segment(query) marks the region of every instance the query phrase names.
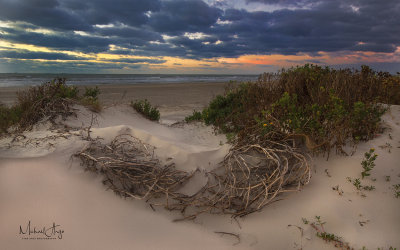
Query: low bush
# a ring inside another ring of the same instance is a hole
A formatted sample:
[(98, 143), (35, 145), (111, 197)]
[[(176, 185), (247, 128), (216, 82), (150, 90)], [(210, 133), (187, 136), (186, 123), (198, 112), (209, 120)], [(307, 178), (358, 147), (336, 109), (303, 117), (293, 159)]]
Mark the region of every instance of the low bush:
[(185, 116), (185, 121), (189, 123), (189, 122), (196, 121), (201, 121), (203, 120), (202, 113), (195, 110), (194, 110), (192, 114), (193, 115), (190, 115), (186, 117)]
[(5, 105), (0, 103), (0, 135), (4, 133), (7, 133), (8, 128), (15, 125), (20, 121), (22, 113), (22, 110), (18, 107), (16, 106), (8, 107)]
[(349, 142), (354, 144), (361, 140), (371, 139), (379, 130), (380, 117), (387, 109), (380, 103), (395, 104), (400, 104), (400, 76), (394, 76), (384, 72), (375, 72), (367, 66), (362, 66), (360, 71), (347, 69), (339, 70), (307, 64), (303, 66), (294, 67), (287, 70), (283, 69), (277, 73), (263, 73), (256, 82), (247, 82), (229, 90), (223, 95), (218, 96), (202, 111), (202, 120), (207, 124), (215, 125), (221, 132), (237, 134), (237, 142), (242, 145), (251, 144), (262, 144), (267, 141), (282, 141), (303, 142), (312, 152), (330, 152), (331, 148), (336, 148), (337, 152), (345, 153), (342, 148)]
[(64, 83), (60, 85), (59, 93), (56, 95), (61, 98), (78, 99), (79, 97), (78, 98), (79, 91), (77, 87), (75, 86), (69, 86), (65, 84), (65, 78), (61, 80), (64, 81)]
[(7, 133), (10, 127), (14, 127), (14, 131), (21, 131), (29, 129), (40, 120), (47, 119), (53, 121), (60, 116), (64, 118), (74, 113), (71, 108), (72, 103), (79, 102), (93, 111), (98, 112), (101, 110), (101, 106), (98, 100), (98, 95), (100, 91), (98, 87), (92, 88), (87, 88), (83, 96), (84, 97), (79, 96), (79, 89), (75, 86), (67, 86), (65, 78), (58, 78), (38, 86), (30, 87), (28, 90), (17, 93), (17, 103), (10, 107), (0, 104), (0, 135)]
[(140, 113), (147, 118), (151, 120), (157, 121), (160, 119), (160, 115), (159, 110), (155, 107), (153, 107), (147, 99), (143, 100), (139, 100), (135, 102), (133, 102), (132, 100), (131, 105), (136, 111)]
[(99, 90), (98, 86), (94, 86), (96, 87), (85, 87), (85, 93), (83, 94), (83, 98), (87, 98), (97, 100), (98, 98), (99, 93), (100, 95), (100, 88)]
[(94, 98), (90, 96), (88, 96), (80, 99), (80, 104), (81, 104), (89, 109), (90, 111), (98, 113), (101, 112), (102, 108), (103, 108), (101, 104), (97, 98)]
[(30, 87), (27, 91), (19, 92), (17, 94), (17, 103), (13, 108), (21, 111), (21, 115), (18, 124), (18, 129), (23, 130), (27, 129), (42, 119), (47, 118), (52, 121), (59, 116), (65, 117), (73, 113), (70, 108), (71, 100), (77, 98), (77, 91), (76, 87), (65, 85), (65, 78), (59, 78), (49, 82), (45, 83), (39, 86)]
[(237, 131), (241, 126), (241, 121), (242, 117), (247, 111), (245, 105), (246, 99), (249, 95), (248, 90), (251, 84), (247, 83), (242, 83), (236, 88), (231, 89), (227, 91), (225, 95), (219, 95), (214, 98), (210, 103), (208, 107), (203, 110), (202, 115), (204, 122), (208, 125), (215, 125), (219, 127), (224, 133), (233, 132)]

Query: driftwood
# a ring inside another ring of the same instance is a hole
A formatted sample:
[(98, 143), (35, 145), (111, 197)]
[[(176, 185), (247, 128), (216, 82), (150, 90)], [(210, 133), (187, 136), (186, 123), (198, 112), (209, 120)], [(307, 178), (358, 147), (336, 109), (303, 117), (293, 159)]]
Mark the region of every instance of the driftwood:
[(84, 167), (88, 170), (104, 174), (104, 183), (115, 192), (120, 195), (137, 199), (144, 199), (152, 205), (162, 206), (169, 210), (179, 210), (183, 216), (176, 221), (196, 218), (201, 212), (229, 214), (235, 217), (242, 216), (261, 210), (265, 206), (275, 200), (278, 194), (298, 190), (310, 180), (311, 172), (307, 156), (289, 145), (270, 141), (265, 142), (263, 146), (258, 145), (234, 146), (226, 156), (219, 166), (206, 174), (208, 181), (198, 192), (190, 196), (178, 192), (191, 178), (195, 174), (175, 169), (174, 164), (164, 165), (154, 156), (154, 148), (129, 135), (119, 135), (108, 145), (103, 145), (98, 140), (93, 141), (75, 156), (80, 158)]
[(103, 182), (105, 184), (116, 193), (122, 196), (149, 200), (153, 198), (158, 198), (164, 195), (172, 194), (178, 188), (187, 180), (190, 178), (190, 175), (183, 171), (176, 170), (172, 164), (163, 166), (160, 163), (153, 155), (154, 148), (129, 135), (119, 135), (108, 145), (104, 145), (98, 141), (92, 141), (89, 146), (75, 155), (80, 158), (87, 170), (103, 174), (105, 178)]

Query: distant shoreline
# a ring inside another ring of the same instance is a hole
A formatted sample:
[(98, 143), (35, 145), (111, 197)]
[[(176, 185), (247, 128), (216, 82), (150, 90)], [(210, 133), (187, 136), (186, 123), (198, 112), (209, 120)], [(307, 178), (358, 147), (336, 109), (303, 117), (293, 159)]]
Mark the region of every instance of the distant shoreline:
[(202, 74), (12, 74), (0, 73), (0, 87), (36, 86), (56, 78), (66, 78), (67, 84), (79, 86), (92, 85), (107, 85), (122, 84), (126, 85), (149, 84), (159, 84), (182, 83), (205, 83), (226, 82), (235, 81), (240, 82), (257, 80), (258, 75), (224, 75)]

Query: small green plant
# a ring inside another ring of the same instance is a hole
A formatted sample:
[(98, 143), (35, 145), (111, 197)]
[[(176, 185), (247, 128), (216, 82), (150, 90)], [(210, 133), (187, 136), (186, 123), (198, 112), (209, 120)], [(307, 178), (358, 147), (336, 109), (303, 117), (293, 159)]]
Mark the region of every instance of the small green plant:
[[(312, 228), (316, 230), (316, 236), (322, 239), (327, 242), (332, 242), (334, 243), (336, 247), (344, 249), (351, 249), (348, 243), (343, 242), (342, 238), (334, 234), (326, 232), (323, 226), (327, 223), (322, 221), (320, 216), (315, 216), (316, 221), (312, 222), (310, 225)], [(302, 218), (304, 224), (308, 224), (308, 222), (306, 219)], [(307, 223), (304, 222), (307, 221)]]
[(393, 185), (394, 191), (395, 192), (395, 196), (396, 198), (400, 198), (400, 184), (395, 184), (397, 185)]
[[(349, 177), (346, 177), (347, 181), (351, 183), (355, 187), (356, 187), (357, 190), (361, 191), (361, 189), (363, 189), (369, 191), (375, 190), (375, 186), (369, 185), (371, 186), (363, 186), (361, 183), (360, 178), (358, 178), (354, 179), (354, 180)], [(363, 194), (361, 194), (362, 197), (366, 196)]]
[[(355, 186), (357, 190), (361, 191), (361, 189), (368, 191), (370, 191), (375, 190), (375, 186), (372, 185), (368, 186), (363, 186), (359, 178), (354, 179), (354, 180), (349, 177), (346, 178), (346, 179)], [(362, 193), (361, 196), (365, 197), (364, 193), (363, 195)]]
[(330, 242), (331, 241), (340, 241), (340, 237), (336, 236), (336, 235), (324, 232), (318, 232), (317, 235), (319, 237), (326, 241)]
[(364, 171), (361, 172), (362, 178), (363, 180), (365, 176), (370, 176), (370, 172), (373, 168), (375, 165), (375, 161), (377, 157), (378, 156), (374, 153), (375, 149), (373, 148), (372, 148), (369, 150), (370, 151), (365, 153), (365, 159), (361, 162), (362, 168), (363, 166)]
[(386, 182), (390, 182), (391, 178), (391, 176), (385, 176), (385, 178)]
[(230, 132), (232, 133), (226, 133), (226, 138), (228, 143), (233, 143), (236, 137), (236, 133)]
[(369, 191), (375, 190), (375, 186), (371, 185), (369, 186), (362, 186), (363, 189)]
[(98, 99), (96, 99), (92, 97), (84, 97), (86, 98), (82, 98), (80, 101), (81, 104), (86, 107), (93, 112), (100, 113), (102, 109), (102, 106)]
[(352, 183), (356, 188), (357, 190), (361, 190), (362, 187), (361, 182), (359, 178), (355, 178), (357, 179), (354, 179)]
[(83, 95), (84, 98), (91, 98), (95, 100), (99, 99), (98, 98), (99, 93), (100, 95), (100, 88), (99, 90), (98, 86), (94, 86), (96, 87), (85, 87), (85, 93)]
[(320, 226), (323, 230), (323, 225), (327, 223), (326, 222), (322, 222), (321, 219), (321, 217), (319, 216), (315, 216), (316, 220), (317, 220), (316, 223), (319, 227)]
[(75, 86), (69, 86), (65, 84), (64, 84), (60, 86), (60, 90), (58, 94), (59, 97), (64, 98), (74, 99), (78, 99), (78, 95), (79, 91), (77, 87)]
[(160, 119), (160, 115), (159, 110), (155, 107), (153, 107), (147, 99), (143, 100), (139, 100), (135, 102), (133, 102), (132, 100), (131, 105), (135, 110), (143, 115), (147, 118), (151, 120), (157, 121)]
[(100, 95), (100, 90), (97, 85), (94, 87), (85, 87), (85, 91), (80, 101), (81, 104), (86, 107), (93, 112), (99, 113), (102, 109), (102, 106), (99, 101), (98, 98), (99, 93)]
[(194, 110), (192, 114), (193, 115), (190, 115), (186, 117), (185, 116), (185, 121), (188, 123), (194, 121), (200, 121), (204, 118), (202, 118), (202, 113), (195, 110)]

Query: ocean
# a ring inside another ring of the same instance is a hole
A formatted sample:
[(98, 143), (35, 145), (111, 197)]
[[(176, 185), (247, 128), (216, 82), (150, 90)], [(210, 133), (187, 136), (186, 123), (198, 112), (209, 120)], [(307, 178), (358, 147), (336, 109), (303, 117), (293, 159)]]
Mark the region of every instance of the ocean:
[(66, 83), (73, 85), (89, 85), (112, 84), (136, 84), (155, 83), (159, 84), (172, 83), (177, 83), (194, 82), (198, 83), (217, 82), (222, 82), (237, 81), (235, 82), (252, 81), (257, 80), (258, 75), (227, 75), (181, 74), (180, 75), (176, 74), (39, 74), (1, 73), (0, 76), (0, 87), (23, 86), (33, 86), (42, 84), (58, 77), (62, 77), (67, 79)]

